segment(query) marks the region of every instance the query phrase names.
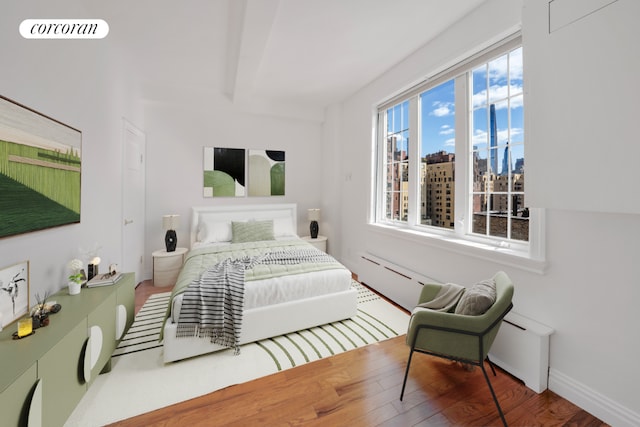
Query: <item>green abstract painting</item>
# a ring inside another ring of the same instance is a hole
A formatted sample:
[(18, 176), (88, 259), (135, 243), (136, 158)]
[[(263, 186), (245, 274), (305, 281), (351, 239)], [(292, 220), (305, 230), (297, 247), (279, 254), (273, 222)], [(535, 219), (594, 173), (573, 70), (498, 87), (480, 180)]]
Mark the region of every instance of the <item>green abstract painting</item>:
[(249, 196), (281, 196), (285, 195), (285, 152), (273, 150), (249, 150), (249, 157), (248, 167), (249, 171)]

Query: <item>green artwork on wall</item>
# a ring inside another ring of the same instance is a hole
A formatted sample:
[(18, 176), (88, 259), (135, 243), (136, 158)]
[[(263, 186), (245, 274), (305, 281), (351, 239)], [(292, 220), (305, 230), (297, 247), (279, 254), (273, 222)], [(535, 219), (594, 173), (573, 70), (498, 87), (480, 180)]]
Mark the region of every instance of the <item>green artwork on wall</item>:
[(80, 222), (81, 190), (81, 132), (5, 98), (0, 95), (0, 210), (1, 214), (0, 229), (0, 237), (14, 235), (74, 223)]
[(204, 147), (203, 197), (240, 197), (245, 196), (245, 149), (224, 148)]
[(285, 194), (285, 152), (273, 150), (250, 150), (249, 155), (249, 196), (281, 196)]

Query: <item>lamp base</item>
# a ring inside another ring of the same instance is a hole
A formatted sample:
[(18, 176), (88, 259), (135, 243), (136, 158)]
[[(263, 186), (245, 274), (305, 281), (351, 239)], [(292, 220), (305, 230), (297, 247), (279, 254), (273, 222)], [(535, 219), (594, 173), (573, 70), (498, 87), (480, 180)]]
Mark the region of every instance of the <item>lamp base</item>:
[(176, 250), (177, 242), (177, 236), (175, 230), (167, 230), (165, 237), (165, 241), (166, 249), (167, 252), (172, 252)]
[(310, 234), (313, 239), (317, 238), (319, 230), (319, 226), (317, 220), (316, 222), (315, 220), (310, 222)]
[(88, 264), (87, 275), (87, 280), (90, 280), (97, 275), (98, 275), (98, 265), (96, 264)]

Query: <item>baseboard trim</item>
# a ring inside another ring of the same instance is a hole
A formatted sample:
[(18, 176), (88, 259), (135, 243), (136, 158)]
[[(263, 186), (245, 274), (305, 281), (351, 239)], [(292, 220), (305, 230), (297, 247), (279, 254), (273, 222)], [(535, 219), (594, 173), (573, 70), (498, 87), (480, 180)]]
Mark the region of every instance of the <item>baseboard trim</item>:
[(564, 398), (575, 404), (610, 425), (620, 427), (632, 427), (640, 425), (640, 414), (636, 413), (566, 375), (550, 367), (549, 374), (549, 389)]

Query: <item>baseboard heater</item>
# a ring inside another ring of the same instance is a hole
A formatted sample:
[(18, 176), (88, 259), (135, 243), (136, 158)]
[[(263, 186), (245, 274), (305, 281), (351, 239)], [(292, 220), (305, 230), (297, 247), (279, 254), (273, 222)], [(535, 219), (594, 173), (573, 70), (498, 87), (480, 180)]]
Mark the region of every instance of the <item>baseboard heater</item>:
[[(505, 318), (490, 352), (490, 359), (497, 365), (517, 378), (523, 381), (526, 386), (539, 393), (547, 389), (548, 383), (549, 351), (550, 335), (554, 332), (551, 328), (536, 321), (520, 315), (512, 310)], [(423, 285), (427, 283), (442, 283), (442, 282), (398, 265), (368, 252), (360, 255), (360, 260), (357, 274), (359, 280), (387, 297), (409, 311), (413, 310), (418, 300)]]
[(427, 283), (441, 283), (436, 280), (410, 270), (369, 253), (360, 254), (361, 260), (357, 274), (360, 281), (386, 296), (404, 308), (410, 311), (414, 308), (419, 298), (423, 285)]

